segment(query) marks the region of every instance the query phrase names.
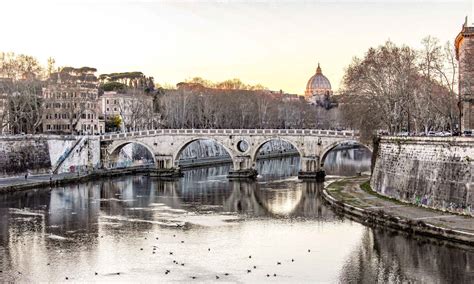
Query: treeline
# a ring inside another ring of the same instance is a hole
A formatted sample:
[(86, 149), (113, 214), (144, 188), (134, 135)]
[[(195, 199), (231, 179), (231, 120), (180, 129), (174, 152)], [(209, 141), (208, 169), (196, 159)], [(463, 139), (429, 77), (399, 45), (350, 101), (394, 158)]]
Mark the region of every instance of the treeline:
[(142, 72), (134, 71), (136, 72), (124, 72), (118, 73), (102, 74), (99, 76), (100, 86), (101, 90), (106, 91), (110, 91), (125, 92), (129, 89), (137, 90), (138, 89), (142, 90), (146, 93), (151, 93), (155, 90), (154, 78), (145, 76)]
[(185, 80), (184, 84), (185, 83), (190, 84), (197, 84), (202, 86), (206, 88), (210, 88), (222, 90), (267, 90), (267, 88), (260, 84), (253, 85), (244, 83), (239, 79), (235, 78), (226, 80), (219, 82), (213, 82), (209, 80), (204, 79), (200, 77), (193, 77), (195, 78)]
[(364, 137), (371, 137), (379, 130), (383, 130), (392, 134), (400, 132), (419, 133), (432, 130), (436, 131), (447, 130), (454, 132), (459, 130), (459, 112), (458, 103), (459, 99), (456, 91), (458, 87), (458, 66), (453, 45), (448, 42), (443, 47), (436, 38), (426, 37), (422, 42), (423, 48), (419, 50), (403, 45), (399, 46), (389, 41), (383, 45), (376, 48), (370, 48), (363, 58), (355, 58), (346, 70), (343, 82), (343, 88), (340, 100), (346, 124), (351, 128), (360, 129)]
[(162, 126), (166, 128), (271, 128), (328, 128), (335, 127), (340, 120), (337, 109), (327, 110), (307, 104), (302, 97), (289, 96), (280, 92), (272, 92), (265, 90), (226, 89), (210, 88), (197, 83), (180, 83), (177, 90), (167, 90), (160, 100), (160, 112), (162, 116)]

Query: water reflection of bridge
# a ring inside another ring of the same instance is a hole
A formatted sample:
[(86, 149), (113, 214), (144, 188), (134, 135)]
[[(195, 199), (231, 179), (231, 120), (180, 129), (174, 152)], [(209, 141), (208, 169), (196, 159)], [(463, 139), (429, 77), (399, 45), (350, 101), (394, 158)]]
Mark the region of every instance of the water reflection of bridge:
[[(156, 191), (153, 197), (150, 193), (150, 202), (161, 203), (175, 209), (185, 209), (190, 206), (195, 206), (205, 208), (213, 208), (219, 212), (229, 212), (242, 213), (248, 216), (291, 216), (331, 219), (336, 217), (330, 208), (323, 205), (320, 196), (322, 184), (311, 182), (292, 182), (293, 186), (289, 188), (289, 183), (285, 182), (277, 182), (259, 183), (247, 181), (236, 181), (224, 182), (217, 179), (212, 181), (201, 184), (197, 183), (197, 187), (187, 187), (175, 181), (153, 181), (152, 186)], [(139, 204), (133, 204), (133, 206), (142, 206)]]
[[(194, 176), (185, 175), (184, 179), (177, 181), (163, 181), (143, 176), (118, 178), (102, 183), (100, 196), (101, 202), (100, 209), (110, 215), (131, 215), (142, 218), (152, 218), (152, 211), (144, 210), (128, 210), (132, 208), (145, 208), (153, 204), (163, 204), (174, 209), (186, 209), (192, 206), (211, 208), (217, 212), (228, 212), (243, 213), (250, 216), (293, 216), (335, 218), (329, 207), (324, 206), (320, 197), (321, 183), (286, 181), (256, 183), (252, 181), (227, 181), (224, 175), (220, 175), (215, 172), (215, 179), (203, 182)], [(63, 202), (70, 202), (71, 196), (67, 197), (63, 196)], [(200, 169), (200, 171), (217, 171), (215, 168)], [(73, 200), (80, 200), (79, 196), (75, 196)], [(57, 198), (53, 196), (53, 201)]]
[[(127, 220), (134, 218), (143, 220), (156, 221), (156, 216), (152, 210), (147, 210), (153, 204), (166, 204), (169, 208), (191, 210), (201, 206), (207, 210), (214, 210), (218, 213), (238, 212), (245, 216), (268, 217), (300, 217), (325, 221), (338, 220), (339, 217), (323, 204), (319, 195), (320, 185), (316, 183), (291, 181), (290, 187), (288, 182), (265, 182), (261, 183), (236, 181), (228, 182), (223, 175), (219, 177), (219, 170), (203, 169), (202, 174), (213, 170), (215, 175), (212, 180), (204, 180), (195, 175), (185, 176), (183, 181), (165, 182), (142, 176), (116, 178), (49, 190), (20, 192), (0, 196), (0, 268), (11, 269), (19, 264), (25, 269), (36, 262), (27, 261), (24, 255), (32, 250), (36, 257), (47, 259), (51, 257), (49, 249), (58, 245), (58, 241), (47, 237), (51, 234), (68, 238), (67, 243), (63, 242), (61, 246), (66, 248), (68, 244), (77, 248), (90, 249), (98, 244), (99, 234), (118, 233), (121, 237), (128, 233), (136, 235), (147, 234), (154, 223), (133, 224), (133, 231), (105, 224), (109, 221), (101, 217), (118, 217)], [(390, 231), (366, 228), (359, 243), (346, 257), (338, 278), (342, 282), (441, 282), (472, 283), (474, 279), (473, 269), (474, 253), (473, 249), (463, 249), (411, 238)], [(19, 215), (16, 211), (21, 211), (23, 215)]]

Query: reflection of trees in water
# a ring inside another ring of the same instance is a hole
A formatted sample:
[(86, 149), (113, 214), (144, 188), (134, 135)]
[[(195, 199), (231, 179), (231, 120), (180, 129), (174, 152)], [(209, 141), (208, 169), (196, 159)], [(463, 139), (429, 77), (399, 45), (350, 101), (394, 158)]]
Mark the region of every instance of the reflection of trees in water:
[(127, 177), (115, 178), (102, 183), (101, 194), (101, 210), (108, 215), (117, 216), (123, 216), (137, 218), (150, 218), (152, 215), (150, 211), (144, 210), (134, 210), (137, 209), (144, 208), (149, 206), (149, 204), (154, 202), (154, 191), (152, 185), (152, 179), (144, 176), (129, 176)]
[[(18, 252), (27, 255), (32, 255), (36, 258), (47, 260), (49, 256), (45, 248), (62, 246), (62, 248), (75, 247), (75, 248), (89, 246), (96, 244), (93, 240), (97, 235), (100, 202), (92, 202), (95, 198), (99, 199), (99, 183), (87, 183), (56, 188), (52, 190), (46, 189), (31, 191), (24, 191), (0, 195), (0, 244), (0, 270), (14, 269), (18, 262), (22, 262), (26, 266), (21, 268), (27, 270), (29, 265), (34, 265), (34, 262), (23, 261), (22, 257), (18, 259)], [(49, 236), (65, 238), (65, 240), (58, 240)]]
[(10, 226), (11, 218), (8, 208), (1, 208), (4, 207), (0, 205), (0, 216), (2, 216), (0, 219), (0, 270), (4, 271), (12, 269), (12, 256), (10, 252), (11, 243), (10, 240)]
[[(48, 217), (50, 194), (50, 190), (44, 189), (46, 190), (30, 191), (23, 191), (0, 194), (0, 257), (1, 255), (1, 248), (9, 245), (11, 234), (21, 234), (25, 231), (30, 230), (41, 231), (41, 226), (45, 218)], [(38, 215), (19, 215), (11, 212), (19, 209), (23, 210), (25, 208), (26, 213), (33, 211)], [(26, 216), (26, 219), (21, 218)], [(27, 226), (24, 225), (28, 222)]]
[(359, 246), (349, 256), (342, 270), (339, 278), (340, 282), (363, 283), (387, 282), (394, 283), (407, 282), (440, 283), (474, 283), (474, 249), (467, 250), (448, 246), (435, 244), (410, 238), (389, 230), (366, 228)]
[(261, 159), (257, 160), (257, 171), (259, 175), (263, 177), (263, 180), (269, 180), (278, 178), (279, 179), (292, 176), (296, 176), (299, 170), (300, 157), (297, 155), (295, 156), (285, 157), (279, 158), (265, 159)]
[(59, 188), (52, 191), (49, 202), (49, 218), (47, 218), (47, 224), (50, 229), (51, 233), (62, 235), (67, 231), (81, 231), (89, 233), (96, 232), (97, 230), (97, 224), (100, 207), (100, 202), (91, 202), (92, 200), (99, 199), (100, 195), (100, 186), (96, 183), (89, 182), (89, 183), (73, 185), (62, 188)]
[[(331, 209), (323, 204), (320, 194), (322, 188), (322, 184), (311, 182), (279, 181), (274, 182), (236, 181), (227, 182), (224, 175), (222, 179), (216, 178), (217, 179), (206, 180), (206, 176), (208, 169), (199, 169), (185, 174), (185, 179), (177, 183), (175, 192), (179, 197), (180, 202), (187, 204), (196, 205), (197, 208), (202, 207), (208, 210), (209, 205), (214, 206), (212, 210), (218, 211), (243, 213), (249, 216), (265, 216), (298, 217), (327, 218), (333, 219), (334, 215)], [(170, 200), (175, 200), (175, 197), (164, 202), (171, 206)], [(216, 175), (220, 176), (220, 172)]]
[(332, 220), (338, 218), (334, 213), (332, 209), (324, 203), (321, 194), (324, 184), (322, 183), (308, 182), (304, 182), (300, 184), (303, 190), (303, 195), (300, 201), (293, 211), (290, 215), (293, 216), (312, 218), (315, 218), (327, 220)]
[(194, 186), (196, 181), (214, 180), (227, 181), (226, 177), (228, 173), (231, 168), (231, 164), (227, 164), (223, 165), (209, 167), (205, 167), (191, 168), (193, 169), (183, 171), (183, 177), (178, 180), (183, 185), (190, 185)]
[[(363, 147), (357, 147), (355, 148), (336, 148), (329, 152), (324, 161), (324, 168), (327, 174), (331, 175), (352, 176), (359, 172), (369, 171), (371, 164), (371, 152)], [(296, 156), (268, 159), (259, 159), (257, 162), (257, 172), (262, 176), (263, 180), (280, 179), (285, 177), (296, 176), (298, 172), (300, 164), (300, 158), (297, 154)]]
[[(365, 147), (357, 147), (355, 148), (336, 148), (329, 152), (324, 162), (324, 168), (327, 174), (347, 176), (354, 175), (358, 172), (369, 171), (371, 163), (371, 153)], [(294, 156), (265, 159), (258, 159), (256, 165), (257, 171), (261, 178), (260, 180), (266, 180), (281, 179), (286, 177), (295, 176), (299, 173), (300, 159), (299, 155)], [(205, 179), (208, 177), (224, 179), (231, 168), (231, 164), (213, 167), (194, 168), (184, 171), (183, 184), (192, 181)]]
[(324, 167), (326, 174), (333, 175), (350, 176), (354, 175), (358, 172), (370, 171), (371, 161), (371, 155), (370, 151), (363, 147), (358, 147), (356, 148), (342, 148), (340, 149), (336, 148), (328, 153), (324, 161)]
[(95, 198), (99, 198), (98, 184), (94, 183), (85, 183), (78, 185), (74, 185), (56, 188), (52, 190), (42, 189), (35, 191), (24, 191), (0, 195), (0, 207), (4, 213), (0, 222), (0, 239), (6, 241), (13, 231), (20, 235), (26, 232), (42, 232), (45, 234), (52, 234), (66, 237), (71, 232), (79, 232), (89, 233), (97, 231), (97, 223), (99, 211), (99, 203), (95, 203), (89, 202)]

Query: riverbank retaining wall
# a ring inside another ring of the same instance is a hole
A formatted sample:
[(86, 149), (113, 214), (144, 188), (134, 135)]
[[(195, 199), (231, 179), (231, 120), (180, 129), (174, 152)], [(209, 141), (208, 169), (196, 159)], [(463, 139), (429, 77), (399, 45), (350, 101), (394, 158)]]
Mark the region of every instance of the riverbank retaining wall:
[(473, 184), (474, 166), (474, 139), (465, 137), (382, 137), (378, 143), (371, 181), (372, 189), (384, 195), (415, 204), (438, 209), (474, 216), (474, 188)]
[[(52, 140), (48, 141), (50, 150), (50, 155), (54, 169), (57, 173), (80, 172), (96, 169), (100, 167), (100, 141), (98, 137), (83, 137), (75, 140), (72, 144), (61, 146), (62, 141), (58, 140)], [(52, 153), (62, 153), (59, 159), (54, 159)]]
[(70, 136), (50, 135), (40, 135), (30, 136), (26, 135), (24, 136), (18, 136), (2, 137), (0, 140), (0, 177), (22, 175), (27, 172), (30, 174), (44, 174), (55, 170), (59, 173), (83, 170), (87, 168), (99, 166), (100, 160), (100, 141), (96, 138)]

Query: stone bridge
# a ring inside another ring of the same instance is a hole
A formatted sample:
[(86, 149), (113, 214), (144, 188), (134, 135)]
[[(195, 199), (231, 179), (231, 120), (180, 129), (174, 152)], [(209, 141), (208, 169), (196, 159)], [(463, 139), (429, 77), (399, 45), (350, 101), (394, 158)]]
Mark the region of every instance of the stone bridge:
[[(272, 140), (283, 140), (293, 145), (301, 156), (299, 178), (324, 178), (324, 161), (327, 154), (335, 147), (343, 143), (354, 142), (364, 145), (359, 142), (359, 137), (352, 131), (339, 131), (308, 129), (161, 129), (154, 130), (102, 135), (100, 136), (102, 165), (107, 168), (115, 162), (121, 149), (128, 144), (135, 143), (142, 145), (148, 149), (153, 155), (156, 168), (162, 172), (179, 172), (178, 162), (181, 152), (193, 141), (204, 139), (212, 140), (221, 145), (229, 154), (233, 162), (233, 168), (229, 174), (229, 178), (243, 178), (256, 176), (256, 161), (258, 152), (263, 145)], [(370, 151), (372, 145), (365, 145)]]

